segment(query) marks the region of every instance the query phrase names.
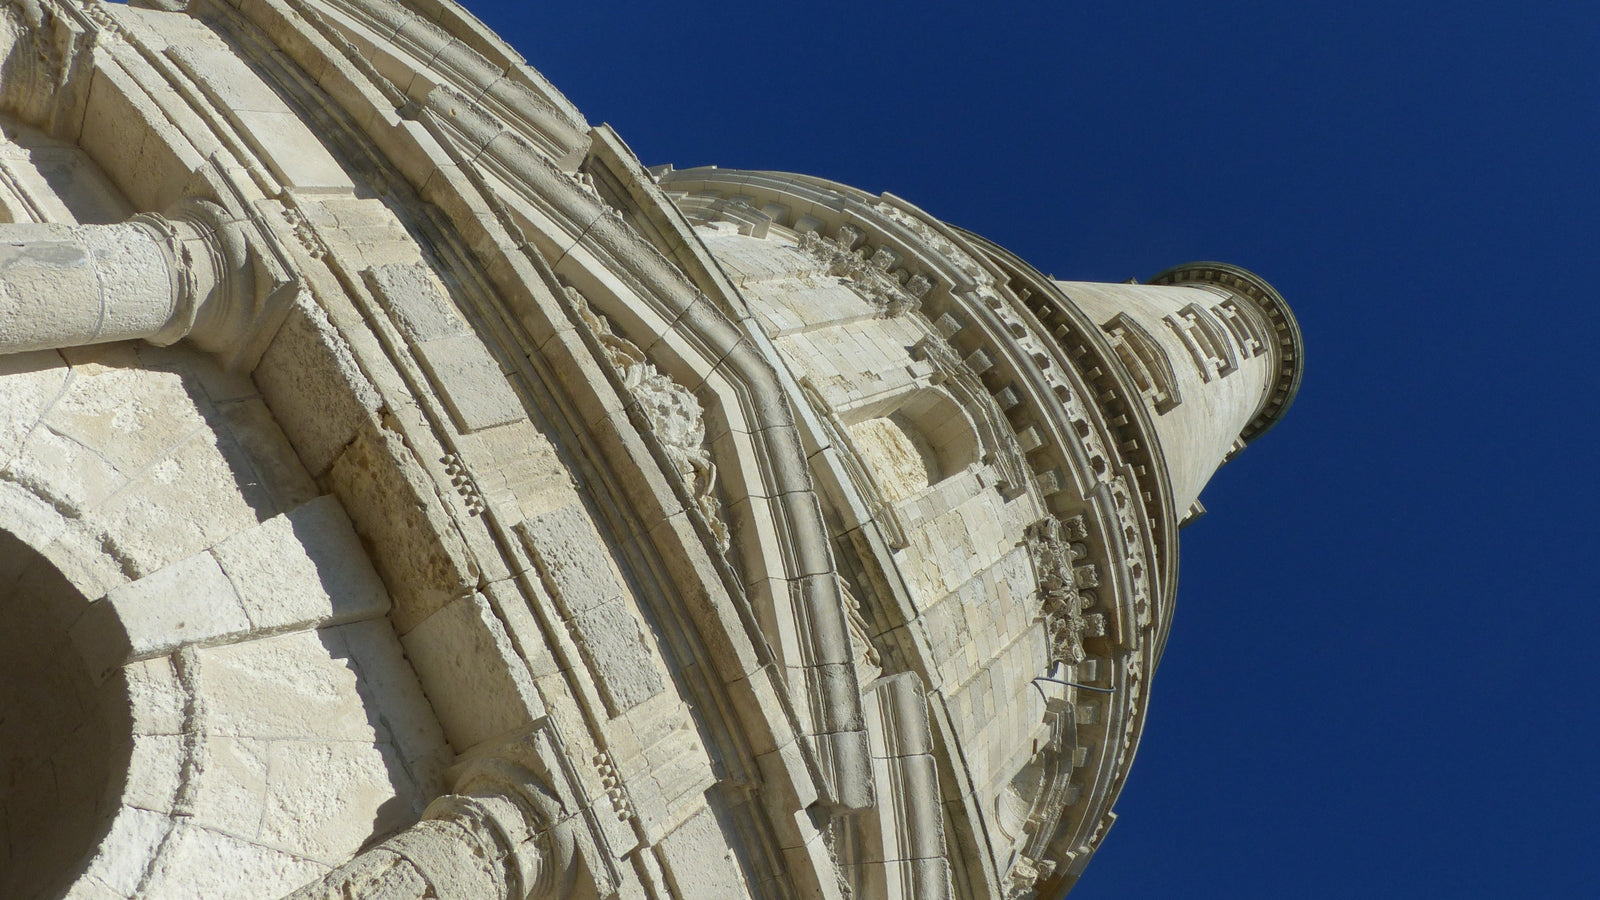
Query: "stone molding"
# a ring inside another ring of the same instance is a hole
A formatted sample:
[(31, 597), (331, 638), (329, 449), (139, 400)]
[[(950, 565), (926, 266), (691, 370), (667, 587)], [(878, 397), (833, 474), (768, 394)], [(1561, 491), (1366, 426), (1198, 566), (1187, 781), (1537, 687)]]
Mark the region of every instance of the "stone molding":
[[(1088, 502), (1105, 543), (1096, 553), (1127, 562), (1111, 568), (1099, 594), (1112, 656), (1095, 659), (1096, 682), (1112, 690), (1111, 697), (1089, 701), (1098, 718), (1076, 732), (1091, 745), (1092, 790), (1069, 807), (1057, 837), (1040, 845), (1072, 847), (1053, 869), (1051, 884), (1074, 878), (1091, 855), (1128, 768), (1144, 720), (1143, 679), (1164, 642), (1175, 585), (1173, 568), (1159, 562), (1175, 558), (1176, 524), (1160, 450), (1142, 404), (1121, 404), (1120, 395), (1136, 396), (1104, 333), (1074, 319), (1092, 361), (1069, 365), (1060, 334), (1049, 335), (1044, 319), (1052, 310), (1073, 311), (1053, 283), (993, 244), (937, 222), (894, 196), (878, 197), (808, 176), (715, 169), (666, 171), (661, 184), (708, 217), (715, 208), (714, 197), (741, 197), (740, 210), (763, 210), (769, 227), (780, 225), (802, 234), (847, 225), (866, 234), (866, 244), (892, 248), (907, 269), (927, 271), (932, 285), (917, 315), (938, 319), (929, 330), (959, 349), (946, 355), (960, 361), (994, 399), (975, 407), (1004, 409), (1009, 441), (1026, 460), (1029, 488), (1046, 509), (1068, 518), (1080, 514), (1079, 502)], [(1070, 481), (1088, 472), (1088, 484)]]
[(1216, 262), (1194, 262), (1170, 268), (1150, 278), (1146, 283), (1153, 285), (1203, 285), (1214, 286), (1250, 301), (1247, 307), (1260, 313), (1275, 338), (1276, 357), (1273, 378), (1261, 408), (1239, 436), (1248, 445), (1280, 421), (1297, 394), (1304, 372), (1303, 337), (1293, 312), (1279, 293), (1261, 277), (1239, 266)]

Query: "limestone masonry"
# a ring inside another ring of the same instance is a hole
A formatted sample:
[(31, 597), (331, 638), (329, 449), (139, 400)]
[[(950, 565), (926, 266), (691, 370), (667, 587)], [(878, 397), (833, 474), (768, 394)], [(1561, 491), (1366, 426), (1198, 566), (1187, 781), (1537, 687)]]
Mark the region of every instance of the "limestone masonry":
[(1138, 742), (1175, 598), (1178, 536), (1211, 473), (1284, 414), (1303, 371), (1300, 333), (1282, 298), (1256, 275), (1222, 263), (1191, 263), (1127, 285), (1062, 282), (898, 197), (774, 171), (645, 169), (611, 129), (592, 125), (512, 50), (451, 0), (13, 0), (0, 6), (0, 796), (0, 898), (687, 898), (1031, 898), (1064, 894), (1103, 842)]

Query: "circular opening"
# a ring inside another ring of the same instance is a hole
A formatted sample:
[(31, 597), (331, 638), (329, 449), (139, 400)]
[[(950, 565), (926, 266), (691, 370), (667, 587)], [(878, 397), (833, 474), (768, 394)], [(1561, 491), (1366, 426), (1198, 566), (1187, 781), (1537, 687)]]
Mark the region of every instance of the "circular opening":
[(113, 773), (120, 777), (126, 766), (113, 764), (116, 757), (128, 754), (125, 729), (109, 727), (124, 717), (126, 698), (113, 680), (97, 686), (72, 642), (69, 628), (89, 603), (51, 562), (12, 535), (0, 529), (0, 731), (0, 879), (0, 896), (21, 900), (60, 896), (75, 879), (89, 854), (109, 828), (120, 786), (107, 783)]

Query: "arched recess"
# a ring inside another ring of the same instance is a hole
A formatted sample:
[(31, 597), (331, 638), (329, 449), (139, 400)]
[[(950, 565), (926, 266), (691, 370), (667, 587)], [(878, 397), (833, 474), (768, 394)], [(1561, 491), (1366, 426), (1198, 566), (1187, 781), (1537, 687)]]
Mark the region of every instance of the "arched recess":
[[(271, 404), (313, 475), (333, 484), (363, 527), (363, 537), (376, 545), (384, 546), (384, 538), (415, 523), (403, 516), (429, 518), (411, 533), (417, 538), (393, 554), (378, 554), (386, 577), (396, 570), (416, 572), (419, 578), (389, 578), (394, 591), (397, 624), (404, 607), (411, 625), (443, 618), (434, 615), (442, 606), (452, 614), (464, 610), (485, 620), (499, 614), (503, 620), (508, 620), (499, 608), (509, 608), (518, 597), (512, 593), (525, 583), (520, 577), (515, 584), (512, 574), (527, 571), (527, 561), (510, 552), (519, 549), (516, 539), (535, 546), (539, 542), (510, 529), (525, 522), (508, 516), (518, 511), (515, 503), (505, 504), (505, 495), (523, 485), (479, 481), (484, 487), (483, 495), (474, 497), (477, 507), (461, 512), (456, 505), (456, 498), (475, 493), (474, 474), (498, 475), (491, 466), (474, 466), (474, 455), (489, 452), (489, 441), (499, 438), (503, 450), (514, 442), (521, 451), (531, 446), (523, 437), (531, 431), (536, 440), (538, 431), (518, 416), (518, 421), (507, 423), (507, 430), (517, 429), (515, 438), (507, 438), (505, 432), (490, 434), (495, 425), (470, 420), (459, 409), (448, 410), (448, 417), (438, 406), (455, 395), (445, 394), (425, 358), (420, 372), (402, 342), (406, 336), (396, 336), (392, 324), (403, 331), (407, 323), (390, 323), (379, 296), (383, 284), (362, 283), (379, 280), (388, 269), (374, 263), (370, 272), (355, 264), (361, 253), (352, 253), (350, 246), (335, 245), (331, 239), (318, 244), (340, 231), (336, 227), (328, 227), (327, 217), (311, 222), (317, 212), (332, 208), (335, 204), (327, 199), (337, 192), (325, 186), (298, 196), (293, 190), (268, 181), (268, 197), (282, 198), (284, 207), (275, 206), (275, 200), (254, 200), (255, 209), (269, 214), (278, 238), (286, 238), (295, 262), (302, 267), (302, 274), (312, 279), (316, 302), (296, 303), (290, 322), (280, 334), (289, 334), (291, 327), (300, 330), (301, 345), (292, 345), (304, 351), (303, 357), (286, 352), (271, 361), (276, 364), (306, 362), (305, 371), (288, 371), (288, 364), (271, 373), (284, 379), (278, 381), (278, 389), (267, 385), (260, 369), (255, 373), (270, 397), (290, 378), (301, 378), (298, 388), (310, 384), (299, 399), (316, 401), (310, 413), (301, 408), (299, 422), (290, 422), (290, 412)], [(250, 49), (266, 49), (272, 61), (256, 60), (262, 76), (281, 86), (285, 81), (306, 89), (306, 96), (295, 95), (295, 101), (303, 114), (306, 110), (328, 125), (328, 131), (363, 130), (371, 144), (357, 147), (361, 154), (343, 154), (339, 149), (341, 159), (352, 159), (381, 170), (381, 177), (404, 177), (417, 193), (408, 195), (412, 202), (421, 194), (422, 201), (405, 207), (405, 213), (427, 220), (418, 229), (446, 222), (445, 216), (453, 217), (453, 229), (446, 229), (454, 240), (444, 249), (461, 257), (482, 253), (482, 269), (469, 264), (453, 269), (448, 274), (470, 280), (483, 278), (488, 284), (471, 285), (490, 296), (485, 330), (497, 339), (507, 334), (497, 329), (508, 324), (508, 331), (527, 343), (511, 344), (511, 360), (519, 354), (540, 353), (546, 339), (561, 348), (550, 347), (535, 367), (557, 357), (562, 350), (573, 350), (574, 368), (560, 373), (559, 380), (577, 376), (572, 391), (557, 402), (567, 402), (567, 396), (576, 400), (576, 415), (588, 416), (603, 406), (599, 419), (583, 419), (583, 434), (602, 435), (608, 442), (601, 451), (611, 459), (622, 458), (623, 465), (617, 467), (635, 483), (624, 484), (619, 492), (638, 490), (636, 482), (658, 477), (646, 450), (624, 420), (630, 411), (619, 409), (618, 398), (607, 393), (604, 373), (594, 373), (595, 355), (571, 330), (574, 323), (555, 306), (555, 317), (535, 315), (531, 309), (549, 298), (542, 296), (542, 290), (554, 287), (558, 296), (561, 291), (554, 278), (546, 279), (547, 270), (538, 267), (544, 263), (523, 258), (522, 253), (536, 249), (521, 245), (516, 223), (496, 218), (498, 210), (484, 208), (501, 201), (493, 193), (461, 188), (487, 170), (492, 171), (509, 153), (526, 149), (509, 132), (484, 153), (478, 169), (462, 164), (458, 169), (447, 153), (464, 152), (475, 157), (482, 145), (466, 143), (483, 138), (491, 141), (501, 126), (483, 107), (501, 112), (538, 111), (537, 98), (506, 96), (518, 86), (517, 74), (503, 66), (491, 73), (491, 79), (504, 75), (508, 83), (470, 92), (474, 98), (483, 95), (483, 106), (467, 104), (459, 118), (454, 107), (447, 112), (436, 103), (426, 109), (408, 108), (400, 114), (415, 117), (396, 122), (396, 107), (382, 76), (351, 59), (351, 42), (334, 33), (330, 22), (337, 18), (347, 25), (351, 14), (363, 24), (373, 24), (376, 41), (387, 47), (406, 45), (409, 38), (397, 38), (392, 28), (382, 31), (385, 22), (393, 23), (412, 15), (397, 2), (295, 3), (296, 14), (282, 19), (287, 3), (242, 4), (236, 11), (218, 3), (206, 8), (210, 21), (233, 39), (256, 42)], [(605, 207), (570, 177), (570, 166), (581, 156), (568, 153), (563, 141), (535, 141), (540, 151), (515, 160), (511, 169), (521, 182), (534, 183), (533, 205), (549, 213), (550, 206), (562, 207), (559, 212), (573, 215), (555, 228), (527, 229), (530, 239), (556, 233), (558, 240), (588, 233), (590, 240), (583, 249), (601, 251), (600, 269), (624, 272), (624, 279), (642, 275), (650, 296), (667, 296), (673, 305), (666, 316), (668, 322), (695, 316), (713, 303), (670, 272), (663, 277), (676, 280), (664, 286), (658, 283), (663, 276), (652, 268), (656, 261), (647, 257), (648, 247), (642, 247), (637, 237), (596, 218), (605, 214)], [(795, 759), (809, 752), (812, 744), (804, 740), (793, 741), (793, 734), (801, 729), (792, 728), (792, 708), (766, 721), (772, 705), (783, 706), (788, 696), (779, 691), (777, 704), (700, 702), (697, 707), (714, 710), (732, 708), (742, 718), (734, 738), (755, 745), (755, 752), (776, 756), (784, 742), (782, 765), (768, 775), (751, 761), (740, 760), (745, 770), (729, 776), (739, 783), (749, 783), (758, 777), (780, 785), (794, 784), (795, 791), (770, 790), (761, 798), (742, 795), (736, 799), (745, 806), (767, 801), (777, 807), (791, 794), (803, 796), (802, 805), (809, 805), (816, 797), (819, 784), (817, 754), (811, 752), (807, 759)], [(860, 699), (854, 695), (853, 684), (836, 669), (807, 673), (814, 676), (806, 687), (829, 702), (817, 704), (829, 711), (817, 743), (829, 741), (834, 734), (857, 738), (862, 752), (856, 756), (864, 760), (865, 738), (851, 719)], [(814, 566), (818, 559), (816, 540), (794, 540), (787, 547), (800, 547), (805, 553), (796, 566), (781, 568), (793, 559), (774, 560), (773, 570), (810, 579), (806, 584), (795, 586), (815, 589), (803, 600), (820, 608), (808, 611), (807, 621), (826, 620), (829, 613), (840, 625), (833, 633), (843, 635), (837, 593), (830, 594), (826, 569)], [(758, 642), (737, 640), (734, 652), (716, 657), (718, 688), (726, 684), (752, 701), (761, 691), (771, 691), (767, 679), (772, 673), (750, 645)], [(752, 420), (768, 431), (781, 432), (782, 399), (770, 384), (756, 386), (765, 390), (737, 388), (721, 393), (741, 409), (728, 417), (740, 426)], [(759, 364), (737, 346), (737, 336), (725, 343), (707, 340), (710, 347), (703, 358), (708, 364), (704, 378), (716, 380), (724, 377), (716, 369), (732, 356), (739, 357), (726, 363), (731, 370), (747, 370)], [(454, 67), (472, 55), (463, 51), (460, 41), (448, 40), (449, 47), (418, 55), (423, 67), (439, 64), (439, 69), (429, 71), (429, 78), (414, 79), (416, 84), (436, 84), (439, 75), (459, 76), (465, 71)], [(655, 532), (666, 537), (658, 538), (662, 542), (694, 538), (691, 527), (683, 523), (692, 516), (677, 515), (682, 508), (663, 503), (672, 518)], [(341, 487), (339, 465), (341, 458), (347, 465), (343, 472), (363, 466), (375, 469), (389, 463), (399, 472), (381, 471), (378, 476), (357, 484), (357, 490)], [(684, 621), (713, 621), (732, 630), (744, 625), (731, 603), (720, 603), (710, 616), (679, 616)], [(453, 730), (465, 736), (459, 746), (470, 747), (494, 735), (482, 734), (493, 721), (489, 716), (476, 723), (476, 733), (464, 726)], [(522, 621), (508, 625), (519, 652), (526, 646), (531, 656), (539, 653), (545, 641), (533, 632), (534, 641), (519, 643), (530, 634), (515, 629), (522, 627)], [(360, 202), (342, 203), (337, 214), (357, 217), (369, 211), (360, 207), (383, 207), (384, 199), (354, 198)], [(696, 320), (703, 329), (723, 329), (711, 336), (717, 339), (728, 337), (728, 319), (713, 308), (713, 314)], [(254, 178), (263, 174), (281, 174), (273, 163), (290, 164), (294, 159), (259, 159), (261, 168), (241, 168), (242, 175)], [(706, 567), (698, 557), (689, 556), (690, 567), (675, 566), (674, 575), (687, 569), (697, 590)], [(788, 489), (782, 502), (804, 503), (804, 481), (780, 481)], [(595, 783), (601, 762), (589, 763), (587, 754), (574, 754), (574, 759), (583, 759), (583, 769), (572, 774), (574, 778), (586, 777)], [(257, 146), (261, 133), (245, 133), (243, 149), (272, 157), (271, 147)], [(371, 514), (392, 500), (398, 524), (374, 520), (383, 518)], [(482, 708), (486, 698), (474, 694), (470, 705), (458, 704), (458, 711), (463, 711), (463, 719)], [(569, 635), (550, 635), (548, 643), (557, 646), (558, 652), (571, 652)], [(452, 96), (452, 85), (444, 85), (431, 99), (443, 97), (453, 107), (461, 95)], [(440, 29), (423, 26), (407, 31), (409, 36), (438, 37)], [(207, 73), (203, 65), (189, 65), (180, 72), (184, 78), (197, 78)], [(555, 393), (562, 390), (557, 378), (542, 372), (547, 378), (531, 394), (552, 386)], [(492, 240), (501, 225), (518, 235), (518, 240)], [(822, 532), (819, 513), (807, 522), (802, 508), (794, 517)], [(752, 443), (760, 444), (784, 440), (784, 435), (757, 434)], [(782, 871), (781, 856), (770, 840), (770, 849), (758, 849), (766, 860), (778, 859)], [(527, 364), (506, 363), (506, 356), (494, 361), (517, 369), (517, 375), (528, 375)], [(453, 470), (435, 483), (427, 483), (427, 478), (446, 466)], [(647, 525), (660, 524), (662, 518), (647, 500), (642, 506), (655, 517)], [(370, 233), (363, 235), (355, 251), (371, 250)], [(845, 642), (826, 640), (827, 632), (815, 644), (830, 649)], [(471, 551), (461, 548), (459, 534), (470, 531)], [(650, 483), (641, 493), (672, 496)], [(476, 335), (494, 350), (508, 349), (505, 345), (496, 345), (491, 337)], [(433, 546), (418, 547), (438, 537), (446, 546), (442, 552)], [(385, 453), (404, 458), (408, 452), (414, 452), (418, 460), (384, 459)], [(335, 356), (329, 368), (337, 366), (339, 371), (331, 374), (317, 365), (328, 365), (327, 356)], [(566, 253), (566, 244), (549, 254), (550, 261)], [(538, 154), (549, 153), (561, 157), (558, 166)], [(488, 583), (488, 598), (470, 592)], [(386, 59), (386, 72), (406, 63)], [(342, 282), (328, 287), (330, 268)], [(328, 258), (332, 264), (317, 266), (307, 261)], [(406, 494), (407, 488), (422, 486), (418, 497)], [(153, 54), (155, 66), (166, 66), (161, 54)], [(537, 516), (525, 506), (520, 513), (529, 520)], [(458, 422), (460, 435), (447, 427), (453, 418)], [(717, 602), (717, 598), (692, 598), (693, 603)], [(294, 226), (292, 233), (274, 216), (280, 216)], [(778, 808), (783, 817), (792, 819), (793, 810)], [(813, 827), (802, 825), (802, 835), (816, 833)], [(333, 375), (348, 376), (351, 384), (340, 383)], [(485, 67), (477, 66), (467, 74), (482, 75)], [(423, 678), (432, 686), (438, 683), (426, 671)], [(574, 747), (581, 745), (582, 735), (572, 735)], [(604, 292), (597, 292), (596, 305), (604, 304)], [(646, 179), (642, 171), (629, 172), (630, 177)], [(779, 584), (790, 598), (788, 579)], [(702, 383), (701, 379), (684, 383), (693, 389)], [(605, 791), (592, 791), (590, 796), (604, 799)], [(620, 252), (623, 259), (606, 258), (605, 254)], [(321, 73), (315, 79), (305, 79), (306, 72)], [(561, 509), (581, 513), (576, 504)], [(619, 316), (616, 309), (603, 309), (608, 315)], [(471, 338), (454, 334), (439, 339)], [(282, 53), (270, 46), (280, 40)], [(360, 38), (360, 29), (351, 29), (350, 34)], [(472, 132), (486, 126), (492, 133)], [(554, 178), (555, 187), (540, 180)], [(538, 616), (546, 613), (546, 607), (538, 607)], [(576, 671), (576, 665), (563, 665), (569, 671)], [(786, 840), (784, 848), (800, 844)], [(482, 561), (482, 570), (469, 564)], [(345, 338), (354, 348), (339, 344)], [(519, 567), (507, 571), (506, 562)], [(572, 283), (582, 283), (578, 277), (569, 278)], [(782, 523), (782, 514), (770, 517)], [(412, 642), (407, 643), (408, 653), (415, 648)], [(522, 620), (528, 620), (526, 610), (521, 611)], [(548, 313), (551, 310), (539, 307), (538, 313)], [(841, 752), (830, 759), (849, 756)], [(506, 558), (497, 557), (496, 551), (504, 552)], [(493, 373), (497, 378), (504, 375), (502, 370)], [(782, 459), (787, 453), (771, 454)], [(515, 406), (515, 397), (505, 405)], [(370, 378), (372, 383), (363, 383), (363, 377)], [(407, 609), (409, 600), (418, 601)], [(571, 275), (570, 267), (561, 276)], [(431, 452), (440, 444), (440, 453)], [(638, 332), (628, 331), (630, 336), (638, 336)], [(280, 338), (276, 347), (288, 340)], [(298, 221), (291, 214), (300, 213)]]
[[(978, 433), (969, 415), (940, 387), (922, 387), (838, 413), (858, 456), (872, 473), (877, 486), (887, 502), (901, 504), (981, 463), (983, 455)], [(938, 514), (948, 503), (934, 503), (930, 512)]]
[[(54, 836), (57, 821), (89, 822), (70, 835), (51, 837), (51, 853), (13, 852), (25, 862), (0, 896), (51, 896), (76, 875), (84, 893), (168, 897), (180, 886), (214, 896), (278, 896), (344, 860), (369, 841), (411, 823), (438, 789), (451, 755), (385, 616), (391, 602), (340, 502), (319, 488), (254, 381), (223, 362), (248, 369), (276, 334), (284, 308), (267, 304), (207, 354), (188, 342), (165, 348), (133, 340), (0, 356), (0, 519), (5, 553), (58, 588), (17, 588), (2, 610), (6, 634), (55, 596), (72, 596), (41, 641), (61, 650), (57, 666), (11, 667), (0, 690), (17, 699), (21, 728), (39, 703), (83, 712), (70, 752), (85, 756), (103, 733), (114, 748), (67, 778), (47, 736), (21, 740), (7, 776), (51, 766), (58, 776), (26, 786), (87, 795), (90, 782), (104, 782), (91, 803), (63, 794), (24, 809), (21, 794), (4, 819), (15, 849), (33, 831)], [(57, 234), (124, 221), (131, 213), (171, 211), (183, 197), (206, 197), (220, 222), (249, 232), (248, 271), (266, 299), (289, 283), (282, 242), (261, 220), (261, 174), (332, 180), (338, 170), (308, 173), (317, 156), (240, 143), (202, 90), (180, 96), (169, 79), (219, 77), (201, 58), (221, 44), (203, 24), (177, 14), (45, 0), (43, 28), (13, 4), (0, 12), (0, 108), (11, 118), (0, 153), (0, 202), (12, 224), (38, 221)], [(307, 352), (280, 367), (320, 390), (319, 422), (360, 399)], [(145, 59), (124, 30), (142, 28), (159, 16), (165, 56)], [(313, 341), (333, 342), (325, 316), (306, 325)], [(77, 665), (91, 687), (60, 673)]]
[(129, 697), (119, 682), (100, 684), (79, 652), (68, 628), (90, 603), (56, 566), (9, 531), (0, 529), (0, 678), (0, 866), (0, 896), (22, 899), (57, 895), (78, 878), (92, 850), (102, 842), (119, 804), (131, 751)]

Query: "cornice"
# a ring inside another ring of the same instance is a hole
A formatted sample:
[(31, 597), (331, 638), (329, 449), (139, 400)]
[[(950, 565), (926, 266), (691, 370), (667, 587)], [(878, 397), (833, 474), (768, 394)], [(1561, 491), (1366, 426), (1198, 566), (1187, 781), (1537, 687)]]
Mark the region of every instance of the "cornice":
[(1150, 278), (1146, 284), (1178, 286), (1190, 284), (1216, 285), (1250, 300), (1264, 316), (1274, 332), (1278, 357), (1272, 380), (1262, 405), (1239, 436), (1247, 445), (1272, 428), (1283, 416), (1295, 398), (1303, 376), (1304, 358), (1302, 334), (1292, 310), (1280, 294), (1261, 277), (1239, 266), (1213, 261), (1198, 261), (1170, 268)]
[[(910, 313), (926, 320), (940, 338), (918, 346), (945, 347), (959, 367), (974, 371), (985, 394), (979, 405), (997, 404), (1027, 474), (1022, 477), (1050, 518), (1065, 515), (1086, 526), (1085, 543), (1128, 565), (1108, 565), (1100, 593), (1110, 595), (1105, 637), (1093, 637), (1098, 666), (1086, 680), (1108, 684), (1106, 701), (1080, 697), (1077, 703), (1100, 710), (1079, 727), (1089, 744), (1091, 762), (1062, 821), (1040, 834), (1028, 849), (1046, 891), (1072, 881), (1104, 835), (1144, 724), (1148, 675), (1159, 656), (1172, 606), (1177, 528), (1160, 448), (1148, 412), (1120, 398), (1137, 396), (1127, 376), (1115, 365), (1109, 344), (1047, 277), (992, 243), (940, 221), (893, 195), (870, 197), (843, 185), (790, 174), (705, 168), (663, 173), (662, 183), (691, 217), (732, 222), (751, 235), (765, 235), (768, 225), (846, 242), (863, 261), (884, 257), (883, 273), (902, 286), (918, 285)], [(1063, 616), (1065, 653), (1071, 654), (1074, 627), (1086, 637), (1098, 631), (1099, 619), (1076, 621)], [(1050, 332), (1070, 316), (1072, 341), (1064, 341)], [(1086, 356), (1074, 358), (1069, 346), (1087, 345)], [(985, 815), (968, 810), (979, 830)], [(1069, 495), (1086, 504), (1078, 516)]]

